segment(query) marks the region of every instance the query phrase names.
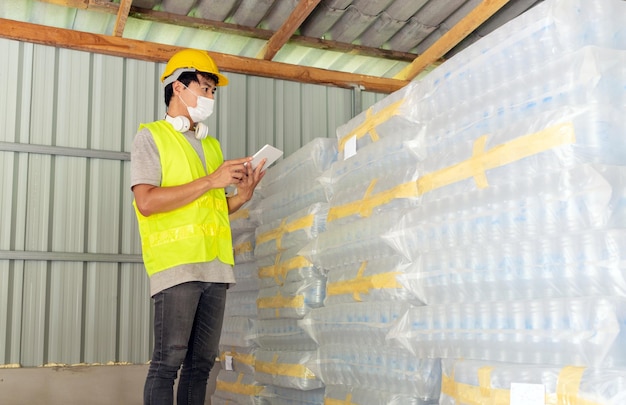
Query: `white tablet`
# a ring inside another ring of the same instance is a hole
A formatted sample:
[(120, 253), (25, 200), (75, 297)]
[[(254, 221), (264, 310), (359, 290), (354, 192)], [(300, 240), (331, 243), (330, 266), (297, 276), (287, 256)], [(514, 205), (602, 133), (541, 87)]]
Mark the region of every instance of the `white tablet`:
[(264, 166), (264, 170), (266, 169), (279, 158), (283, 155), (283, 151), (280, 150), (268, 144), (266, 144), (257, 152), (253, 155), (253, 160), (251, 161), (252, 167), (254, 170), (265, 157), (267, 160)]

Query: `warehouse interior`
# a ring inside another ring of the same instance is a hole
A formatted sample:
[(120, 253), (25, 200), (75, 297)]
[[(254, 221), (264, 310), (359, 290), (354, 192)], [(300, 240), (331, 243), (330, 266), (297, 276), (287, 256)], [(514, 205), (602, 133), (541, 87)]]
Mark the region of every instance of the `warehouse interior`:
[(152, 308), (129, 184), (130, 147), (139, 124), (165, 116), (160, 76), (168, 59), (181, 48), (207, 49), (231, 83), (216, 95), (216, 113), (207, 122), (210, 133), (220, 141), (226, 159), (251, 155), (267, 143), (281, 149), (285, 155), (269, 169), (254, 199), (231, 217), (237, 284), (229, 290), (218, 365), (211, 375), (206, 404), (428, 405), (433, 404), (618, 404), (626, 402), (625, 308), (626, 196), (626, 123), (621, 112), (626, 105), (626, 2), (622, 0), (375, 0), (182, 0), (5, 0), (0, 6), (0, 48), (6, 56), (0, 64), (0, 117), (5, 127), (0, 139), (0, 303), (0, 396), (12, 404), (139, 404), (152, 345)]

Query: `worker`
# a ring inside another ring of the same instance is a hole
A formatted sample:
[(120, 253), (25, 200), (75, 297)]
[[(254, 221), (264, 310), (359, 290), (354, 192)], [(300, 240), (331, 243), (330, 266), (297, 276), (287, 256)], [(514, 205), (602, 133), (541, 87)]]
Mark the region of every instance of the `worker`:
[[(254, 170), (249, 163), (252, 157), (224, 160), (219, 141), (208, 134), (208, 128), (203, 122), (212, 114), (217, 87), (228, 85), (228, 80), (220, 71), (207, 51), (184, 49), (174, 54), (167, 63), (161, 81), (164, 86), (166, 113), (164, 119), (141, 125), (133, 141), (131, 153), (131, 186), (141, 239), (143, 260), (150, 282), (150, 293), (154, 303), (154, 348), (144, 388), (144, 405), (173, 404), (173, 386), (180, 368), (180, 375), (176, 396), (178, 405), (204, 404), (208, 377), (217, 356), (227, 289), (235, 280), (233, 271), (234, 259), (229, 216), (252, 198), (254, 190), (265, 174), (263, 161)], [(226, 188), (232, 185), (237, 191), (226, 194)]]

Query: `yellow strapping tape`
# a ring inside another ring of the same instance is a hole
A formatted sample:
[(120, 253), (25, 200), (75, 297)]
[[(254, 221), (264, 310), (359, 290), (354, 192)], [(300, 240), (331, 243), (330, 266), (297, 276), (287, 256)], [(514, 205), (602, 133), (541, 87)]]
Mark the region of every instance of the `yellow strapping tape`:
[(241, 254), (253, 251), (252, 245), (253, 244), (249, 241), (234, 246), (234, 251), (236, 255)]
[(250, 214), (248, 209), (240, 209), (235, 212), (229, 215), (229, 218), (231, 221), (241, 219), (248, 219), (250, 215)]
[(488, 396), (491, 389), (491, 373), (494, 367), (487, 366), (478, 368), (478, 380), (481, 393), (484, 396)]
[(389, 289), (401, 287), (401, 284), (397, 281), (396, 276), (401, 272), (393, 272), (381, 273), (366, 277), (363, 277), (363, 273), (367, 265), (367, 262), (363, 262), (360, 267), (356, 277), (350, 280), (345, 280), (327, 284), (327, 295), (330, 296), (344, 294), (352, 294), (355, 301), (361, 301), (360, 294), (367, 294), (373, 289)]
[(339, 140), (338, 146), (339, 152), (343, 152), (346, 142), (353, 137), (361, 138), (368, 133), (373, 141), (378, 141), (379, 137), (375, 130), (375, 128), (393, 116), (398, 114), (398, 109), (404, 103), (404, 98), (385, 107), (375, 114), (373, 112), (373, 107), (370, 107), (366, 112), (366, 117), (363, 122), (348, 134)]
[(485, 171), (491, 169), (502, 166), (565, 144), (571, 144), (575, 142), (574, 128), (572, 123), (564, 123), (550, 127), (538, 132), (520, 137), (485, 151), (487, 136), (483, 135), (475, 141), (471, 158), (443, 169), (423, 175), (415, 182), (404, 183), (374, 195), (370, 196), (372, 185), (376, 183), (371, 183), (363, 199), (346, 204), (329, 208), (328, 222), (352, 215), (358, 214), (364, 217), (370, 216), (374, 208), (388, 203), (394, 199), (403, 198), (418, 197), (432, 190), (469, 178), (474, 178), (478, 188), (484, 188), (488, 186)]
[(258, 308), (262, 309), (279, 308), (302, 308), (304, 305), (304, 295), (298, 295), (291, 297), (287, 297), (283, 296), (279, 291), (275, 296), (258, 298), (257, 303)]
[(216, 381), (216, 390), (235, 393), (246, 396), (257, 396), (263, 391), (264, 387), (256, 385), (247, 385), (242, 383), (243, 373), (239, 373), (238, 377), (236, 382)]
[(286, 376), (290, 377), (306, 379), (316, 379), (316, 377), (311, 370), (309, 370), (304, 364), (278, 364), (278, 355), (274, 355), (272, 362), (257, 361), (255, 368), (256, 371), (272, 375)]
[(508, 164), (562, 145), (575, 143), (575, 136), (573, 123), (562, 123), (545, 129), (541, 131), (519, 137), (508, 142), (494, 147), (484, 152), (484, 147), (486, 140), (484, 136), (477, 139), (475, 143), (472, 157), (462, 162), (422, 176), (417, 180), (419, 196), (435, 189), (469, 178), (474, 178), (478, 187), (487, 187), (487, 183), (484, 171)]
[(417, 197), (418, 195), (418, 187), (415, 181), (400, 184), (390, 189), (371, 196), (369, 194), (372, 188), (372, 182), (369, 187), (363, 200), (359, 200), (339, 206), (331, 207), (328, 214), (327, 221), (329, 222), (352, 215), (358, 214), (363, 217), (369, 217), (372, 213), (374, 208), (386, 204), (395, 199)]
[(314, 220), (314, 214), (311, 214), (297, 219), (287, 224), (285, 223), (287, 219), (283, 219), (279, 227), (272, 230), (266, 232), (262, 234), (257, 237), (257, 244), (264, 243), (276, 238), (277, 248), (281, 249), (280, 248), (280, 240), (284, 235), (284, 234), (307, 228), (313, 226)]
[(452, 398), (454, 398), (456, 403), (467, 405), (482, 405), (486, 404), (495, 405), (509, 405), (510, 401), (510, 391), (505, 389), (498, 389), (481, 387), (477, 387), (467, 384), (457, 382), (452, 378), (444, 374), (442, 377), (442, 393)]
[(313, 265), (309, 260), (302, 256), (296, 256), (282, 263), (278, 263), (274, 265), (268, 266), (260, 267), (258, 271), (259, 278), (272, 278), (276, 280), (277, 285), (282, 285), (285, 279), (288, 272), (300, 268), (309, 267)]
[(357, 405), (352, 402), (352, 393), (348, 393), (345, 400), (336, 399), (330, 398), (325, 398), (324, 401), (324, 405)]
[(585, 368), (585, 367), (568, 366), (561, 369), (557, 382), (556, 391), (558, 404), (572, 404), (577, 402), (580, 385)]

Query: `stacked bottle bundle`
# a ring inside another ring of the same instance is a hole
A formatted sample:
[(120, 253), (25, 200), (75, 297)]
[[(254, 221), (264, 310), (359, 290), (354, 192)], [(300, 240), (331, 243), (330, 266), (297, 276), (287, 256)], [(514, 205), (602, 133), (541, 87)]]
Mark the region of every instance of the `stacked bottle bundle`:
[(216, 405), (232, 405), (233, 403), (244, 405), (269, 405), (272, 403), (262, 395), (266, 387), (255, 381), (253, 375), (234, 371), (224, 372), (226, 370), (221, 370), (216, 379), (216, 389), (215, 394), (211, 396), (211, 404)]
[(327, 202), (328, 198), (324, 188), (317, 179), (337, 158), (337, 141), (322, 138), (316, 138), (306, 144), (300, 149), (268, 169), (263, 179), (259, 185), (258, 192), (262, 197), (258, 205), (258, 213), (261, 224), (268, 224), (274, 221), (282, 219), (298, 211), (320, 202)]
[(387, 338), (404, 346), (418, 357), (460, 358), (518, 363), (583, 366), (609, 368), (626, 366), (626, 331), (623, 326), (626, 321), (626, 297), (567, 297), (566, 298), (510, 301), (484, 301), (469, 303), (452, 303), (414, 307), (408, 310), (390, 331)]
[(302, 181), (307, 182), (314, 180), (330, 166), (337, 158), (337, 141), (330, 138), (316, 138), (280, 161), (280, 170), (267, 170), (263, 179), (257, 188), (259, 195), (263, 197), (269, 197), (285, 190), (297, 187)]
[(324, 395), (325, 389), (322, 388), (304, 391), (274, 386), (265, 390), (266, 395), (271, 398), (272, 405), (319, 405), (324, 403)]
[(232, 402), (254, 404), (270, 404), (261, 396), (264, 386), (254, 380), (254, 364), (258, 346), (256, 342), (256, 299), (258, 295), (259, 287), (256, 262), (254, 260), (254, 232), (259, 223), (253, 213), (260, 198), (256, 195), (236, 213), (230, 216), (235, 262), (233, 269), (237, 283), (229, 288), (227, 292), (223, 325), (220, 340), (220, 362), (221, 368), (218, 373), (215, 393), (211, 396), (211, 402), (215, 404)]
[(323, 388), (323, 383), (308, 366), (316, 351), (308, 351), (266, 350), (262, 349), (257, 352), (255, 367), (255, 381), (271, 386), (295, 389), (303, 391), (313, 390)]
[(324, 202), (317, 202), (294, 213), (265, 224), (258, 226), (255, 231), (255, 247), (254, 254), (256, 258), (260, 258), (272, 255), (290, 248), (302, 246), (318, 236), (321, 232), (325, 231), (328, 212), (328, 203)]
[(338, 141), (338, 152), (337, 161), (341, 162), (353, 156), (364, 147), (377, 142), (386, 136), (398, 133), (405, 133), (408, 128), (419, 127), (417, 118), (418, 112), (415, 104), (407, 100), (418, 84), (413, 81), (403, 88), (391, 94), (336, 129), (336, 133)]
[[(257, 354), (255, 365), (255, 374), (257, 381), (267, 384), (269, 393), (279, 388), (306, 391), (312, 391), (323, 387), (323, 382), (305, 365), (315, 352), (316, 344), (298, 325), (297, 321), (313, 308), (321, 306), (325, 295), (326, 278), (322, 271), (298, 253), (302, 246), (325, 230), (328, 207), (326, 192), (317, 179), (336, 158), (336, 141), (316, 139), (268, 170), (260, 186), (263, 197), (259, 203), (261, 224), (255, 231), (255, 260), (258, 266), (259, 290), (256, 302), (257, 316), (259, 320), (257, 342), (261, 348)], [(311, 398), (303, 394), (299, 400), (283, 398), (282, 402), (305, 403)], [(279, 401), (275, 395), (271, 402)]]
[(325, 391), (325, 397), (330, 404), (336, 404), (347, 405), (351, 404), (366, 405), (435, 405), (439, 404), (438, 399), (421, 398), (413, 394), (405, 394), (366, 388), (353, 389), (353, 387), (345, 385), (327, 385)]
[[(477, 100), (480, 105), (486, 104), (483, 100), (490, 97), (494, 89), (506, 87), (513, 78), (524, 76), (530, 72), (545, 72), (545, 64), (563, 55), (586, 46), (626, 50), (626, 35), (623, 28), (624, 2), (617, 0), (606, 0), (590, 2), (585, 0), (554, 0), (543, 2), (474, 43), (437, 68), (421, 81), (418, 93), (422, 95), (418, 110), (418, 120), (425, 122), (444, 116), (451, 107), (471, 103)], [(552, 80), (560, 80), (551, 74)], [(459, 115), (448, 115), (453, 118)]]
[(545, 403), (616, 405), (626, 403), (626, 373), (623, 369), (611, 370), (581, 367), (554, 367), (533, 365), (446, 359), (442, 361), (444, 386), (439, 404), (444, 405), (458, 405), (507, 403), (517, 387), (522, 395), (525, 389), (543, 386)]
[(566, 171), (550, 173), (528, 178), (514, 186), (497, 186), (466, 193), (462, 198), (441, 199), (434, 204), (427, 204), (407, 214), (385, 238), (412, 262), (398, 280), (422, 301), (429, 304), (462, 301), (517, 299), (594, 295), (626, 296), (626, 283), (623, 254), (612, 246), (626, 246), (626, 233), (620, 225), (622, 208), (617, 203), (626, 192), (626, 166), (592, 166), (582, 165)]

